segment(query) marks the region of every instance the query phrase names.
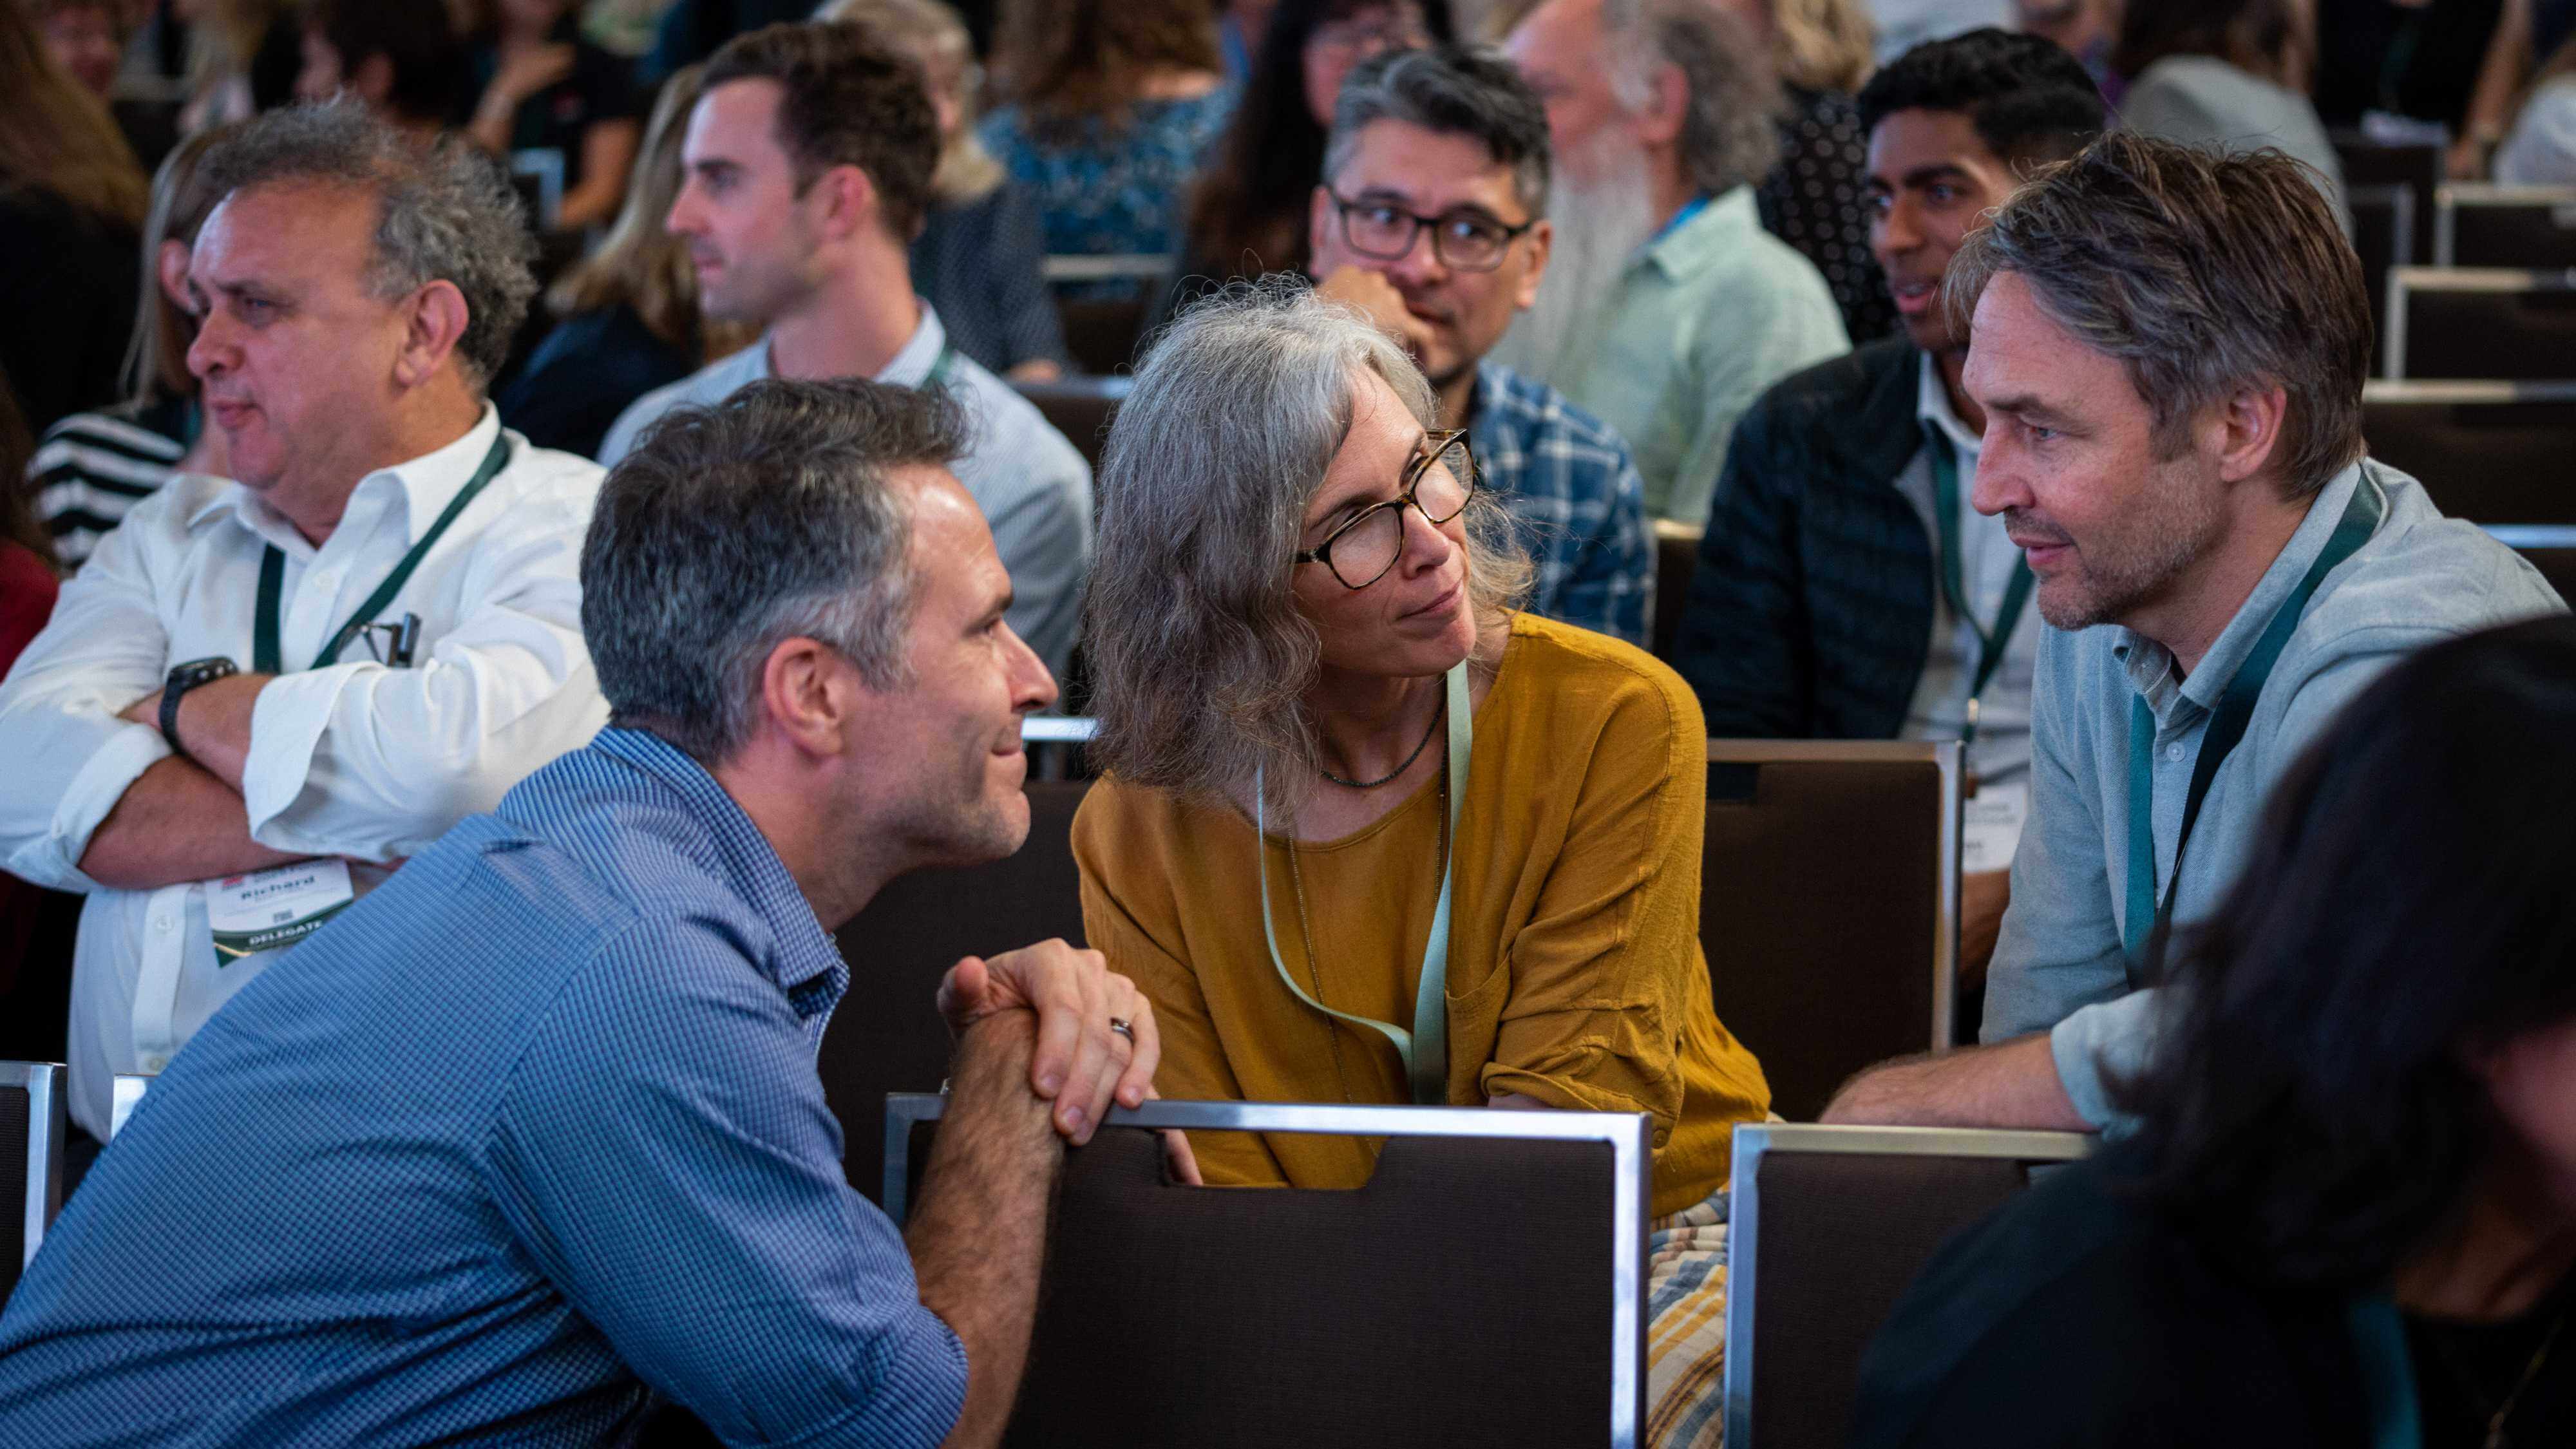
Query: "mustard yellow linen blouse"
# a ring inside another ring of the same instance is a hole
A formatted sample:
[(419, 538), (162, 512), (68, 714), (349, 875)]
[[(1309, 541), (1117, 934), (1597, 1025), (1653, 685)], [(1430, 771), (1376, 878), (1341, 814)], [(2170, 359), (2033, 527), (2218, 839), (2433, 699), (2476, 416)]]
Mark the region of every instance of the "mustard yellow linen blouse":
[[(1715, 1018), (1698, 930), (1705, 781), (1704, 722), (1695, 697), (1673, 671), (1632, 645), (1524, 613), (1515, 616), (1499, 672), (1475, 717), (1470, 778), (1458, 830), (1448, 991), (1451, 1104), (1474, 1105), (1513, 1092), (1561, 1109), (1647, 1112), (1653, 1120), (1653, 1213), (1678, 1212), (1726, 1182), (1732, 1122), (1764, 1118), (1770, 1096), (1758, 1062)], [(1382, 1037), (1311, 1011), (1279, 981), (1264, 943), (1253, 825), (1228, 804), (1189, 801), (1105, 778), (1090, 791), (1072, 827), (1088, 941), (1152, 1000), (1164, 1045), (1156, 1086), (1167, 1098), (1403, 1104), (1410, 1099), (1399, 1056)], [(1375, 824), (1330, 843), (1264, 838), (1281, 959), (1323, 1003), (1407, 1027), (1440, 885), (1444, 777), (1436, 778)], [(1193, 1145), (1210, 1184), (1355, 1188), (1372, 1173), (1376, 1143), (1314, 1134), (1198, 1134)]]

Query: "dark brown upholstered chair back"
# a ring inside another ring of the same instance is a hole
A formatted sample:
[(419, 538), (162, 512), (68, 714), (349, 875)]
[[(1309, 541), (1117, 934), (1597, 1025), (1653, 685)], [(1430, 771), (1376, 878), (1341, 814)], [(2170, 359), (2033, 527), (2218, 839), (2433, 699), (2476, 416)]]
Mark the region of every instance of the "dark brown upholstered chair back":
[(1127, 377), (1075, 376), (1052, 382), (1015, 384), (1016, 389), (1036, 405), (1045, 419), (1075, 445), (1095, 472), (1099, 466), (1107, 431), (1119, 405), (1133, 385)]
[(2404, 268), (2393, 273), (2388, 328), (2390, 376), (2411, 379), (2478, 379), (2540, 381), (2576, 379), (2576, 281), (2566, 273), (2457, 269)]
[(2576, 455), (2576, 384), (2506, 383), (2380, 382), (2365, 389), (2364, 431), (2371, 457), (2421, 479), (2432, 501), (2446, 514), (2485, 524), (2576, 523), (2576, 477), (2568, 467)]
[(0, 1062), (0, 1303), (4, 1303), (61, 1205), (63, 1190), (63, 1154), (66, 1129), (65, 1069), (57, 1063)]
[(1863, 1350), (1915, 1275), (1945, 1239), (2010, 1200), (2027, 1185), (2029, 1163), (2080, 1156), (2085, 1138), (2068, 1134), (1745, 1125), (1736, 1129), (1731, 1251), (1727, 1449), (1844, 1449)]
[(2576, 189), (2448, 184), (2440, 188), (2432, 261), (2435, 265), (2562, 270), (2576, 266)]
[(1718, 1018), (1759, 1058), (1773, 1092), (1773, 1110), (1792, 1120), (1813, 1120), (1842, 1081), (1873, 1062), (1948, 1045), (1958, 906), (1956, 743), (1804, 741), (1711, 741), (1700, 930)]
[(851, 969), (851, 986), (832, 1019), (816, 1062), (829, 1104), (844, 1128), (846, 1175), (859, 1192), (876, 1201), (882, 1190), (884, 1098), (888, 1092), (935, 1091), (946, 1078), (953, 1040), (934, 1008), (935, 986), (959, 958), (992, 954), (1056, 937), (1083, 945), (1077, 874), (1070, 848), (1070, 825), (1087, 783), (1031, 780), (1027, 787), (1031, 820), (1027, 843), (1008, 859), (971, 869), (917, 872), (891, 882), (861, 914), (838, 931), (837, 942)]
[(1656, 551), (1656, 588), (1651, 629), (1651, 650), (1658, 659), (1671, 660), (1679, 625), (1688, 601), (1690, 580), (1694, 571), (1704, 529), (1660, 520), (1655, 523)]
[[(2394, 267), (2417, 264), (2422, 259), (2415, 230), (2415, 192), (2410, 185), (2353, 186), (2346, 193), (2353, 224), (2353, 244), (2361, 262), (2375, 340), (2387, 336), (2385, 318), (2387, 277)], [(2373, 357), (2375, 365), (2384, 367), (2388, 360), (2375, 341)]]
[(1059, 298), (1057, 306), (1069, 354), (1078, 373), (1103, 376), (1126, 372), (1136, 353), (1153, 295), (1151, 290), (1134, 298)]
[(0, 1302), (5, 1302), (9, 1290), (13, 1289), (28, 1256), (23, 1207), (29, 1195), (27, 1144), (32, 1123), (30, 1093), (23, 1083), (0, 1084), (0, 1217), (6, 1220), (0, 1223)]
[(2447, 177), (2447, 160), (2443, 146), (2428, 144), (2388, 145), (2369, 141), (2355, 132), (2338, 130), (2332, 134), (2348, 196), (2366, 188), (2401, 185), (2409, 188), (2409, 227), (2413, 243), (2412, 255), (2400, 264), (2412, 264), (2429, 258), (2436, 221), (2436, 193)]

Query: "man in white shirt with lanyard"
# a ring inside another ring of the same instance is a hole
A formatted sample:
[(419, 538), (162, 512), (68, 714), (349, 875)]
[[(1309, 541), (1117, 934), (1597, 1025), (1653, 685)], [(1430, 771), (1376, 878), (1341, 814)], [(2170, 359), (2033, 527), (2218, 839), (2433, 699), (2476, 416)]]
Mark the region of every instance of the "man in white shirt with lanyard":
[(467, 813), (488, 809), (524, 774), (587, 739), (607, 717), (579, 628), (578, 554), (602, 470), (507, 433), (484, 394), (534, 291), (531, 242), (503, 178), (469, 150), (425, 151), (348, 102), (274, 112), (218, 146), (204, 161), (224, 197), (197, 238), (188, 285), (204, 322), (188, 356), (238, 481), (176, 477), (107, 536), (0, 690), (0, 865), (32, 881), (88, 894), (75, 955), (69, 1046), (73, 1121), (104, 1139), (115, 1073), (156, 1073), (221, 1005), (293, 943)]
[(1008, 624), (1060, 678), (1071, 660), (1090, 555), (1092, 477), (1082, 455), (1010, 386), (951, 347), (936, 312), (913, 292), (908, 249), (928, 213), (940, 147), (936, 114), (914, 61), (854, 23), (776, 24), (735, 37), (710, 58), (683, 145), (685, 178), (666, 225), (689, 245), (706, 314), (765, 327), (761, 341), (631, 404), (608, 432), (599, 460), (612, 468), (660, 417), (683, 404), (712, 405), (761, 377), (823, 379), (854, 376), (910, 387), (945, 387), (966, 407), (976, 435), (952, 469), (985, 516), (1015, 589)]
[(1883, 1066), (1854, 1079), (1826, 1112), (1831, 1121), (2088, 1129), (2114, 1128), (2124, 1115), (2121, 1084), (2151, 1058), (2159, 1019), (2158, 962), (2174, 930), (2214, 911), (2252, 839), (2267, 790), (2345, 703), (2401, 656), (2435, 641), (2565, 607), (2532, 566), (2467, 522), (2443, 518), (2417, 481), (2366, 458), (2359, 407), (2372, 336), (2359, 264), (2306, 169), (2276, 152), (2229, 158), (2116, 132), (2017, 195), (1957, 253), (1943, 288), (1975, 316), (1964, 385), (1988, 417), (1973, 506), (2002, 518), (2038, 580), (2036, 604), (2046, 623), (2034, 689), (2032, 814), (2015, 859), (1978, 1048)]

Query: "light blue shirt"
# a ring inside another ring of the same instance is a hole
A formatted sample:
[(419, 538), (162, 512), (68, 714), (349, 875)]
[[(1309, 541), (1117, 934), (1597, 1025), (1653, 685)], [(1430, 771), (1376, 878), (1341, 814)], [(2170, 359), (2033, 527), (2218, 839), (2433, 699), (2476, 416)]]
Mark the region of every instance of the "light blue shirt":
[[(974, 435), (967, 453), (952, 463), (954, 473), (984, 514), (1015, 592), (1007, 623), (1062, 680), (1079, 628), (1080, 603), (1090, 556), (1093, 500), (1091, 471), (1080, 453), (1024, 396), (960, 353), (949, 365), (948, 386), (970, 413)], [(677, 406), (712, 406), (754, 381), (772, 376), (767, 338), (637, 400), (623, 412), (608, 433), (598, 461), (611, 468), (635, 447), (645, 429)], [(926, 383), (948, 340), (933, 307), (923, 301), (917, 330), (873, 380), (915, 388)]]
[(2151, 800), (2158, 894), (2171, 878), (2187, 789), (2212, 708), (2276, 612), (2323, 550), (2366, 471), (2385, 490), (2388, 512), (2371, 539), (2323, 580), (2270, 674), (2242, 741), (2215, 773), (2186, 851), (2173, 914), (2178, 928), (2211, 915), (2247, 857), (2269, 789), (2347, 702), (2407, 653), (2443, 640), (2566, 607), (2533, 566), (2468, 522), (2443, 518), (2412, 478), (2375, 462), (2347, 467), (2319, 493), (2302, 524), (2188, 678), (2165, 647), (2118, 625), (2043, 635), (2034, 690), (2032, 815), (2012, 867), (2011, 900), (1990, 967), (1982, 1037), (1988, 1043), (2048, 1030), (2058, 1075), (2076, 1109), (2098, 1128), (2116, 1120), (2104, 1078), (2134, 1074), (2148, 1062), (2158, 1024), (2155, 989), (2136, 990), (2123, 949), (2129, 833), (2129, 724), (2132, 699), (2143, 697), (2156, 721)]
[(687, 1407), (728, 1443), (928, 1447), (948, 1433), (963, 1405), (968, 1363), (954, 1332), (922, 1303), (901, 1235), (843, 1178), (841, 1129), (826, 1104), (813, 1056), (849, 971), (772, 846), (707, 770), (651, 733), (611, 728), (528, 777), (489, 815), (469, 818), (242, 990), (158, 1079), (75, 1195), (0, 1316), (0, 1445), (575, 1444), (615, 1443), (657, 1392)]

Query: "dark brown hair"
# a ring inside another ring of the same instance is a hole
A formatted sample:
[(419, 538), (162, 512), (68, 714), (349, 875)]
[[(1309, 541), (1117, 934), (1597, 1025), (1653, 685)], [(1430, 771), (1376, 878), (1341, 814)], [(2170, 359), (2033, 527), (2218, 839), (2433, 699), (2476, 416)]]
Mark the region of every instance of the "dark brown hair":
[(2301, 69), (2302, 37), (2288, 0), (2141, 0), (2126, 7), (2109, 65), (2116, 74), (2134, 79), (2159, 60), (2177, 56), (2214, 57), (2276, 84), (2293, 85)]
[(707, 93), (735, 80), (766, 79), (778, 83), (783, 92), (776, 119), (777, 139), (794, 166), (800, 194), (831, 168), (853, 165), (868, 176), (890, 228), (907, 242), (919, 231), (929, 209), (941, 141), (924, 74), (911, 56), (858, 24), (776, 23), (729, 40), (707, 63), (703, 85)]
[(148, 205), (148, 187), (138, 162), (103, 102), (85, 90), (55, 63), (33, 20), (19, 4), (0, 4), (0, 189), (24, 187), (51, 192), (81, 210), (131, 228), (140, 225)]
[(1005, 95), (1021, 107), (1033, 128), (1041, 133), (1089, 118), (1118, 130), (1147, 75), (1159, 70), (1219, 71), (1223, 63), (1212, 7), (1204, 0), (1005, 0), (997, 44), (997, 65)]
[(2361, 401), (2373, 334), (2360, 264), (2312, 170), (2276, 150), (2229, 156), (2125, 132), (2112, 132), (2023, 187), (1954, 256), (1943, 293), (1965, 328), (1988, 281), (2008, 271), (2028, 282), (2045, 313), (2089, 347), (2123, 361), (2132, 384), (2154, 412), (2158, 447), (2170, 455), (2200, 412), (2245, 386), (2280, 386), (2289, 400), (2274, 455), (2288, 496), (2311, 495), (2364, 453)]

